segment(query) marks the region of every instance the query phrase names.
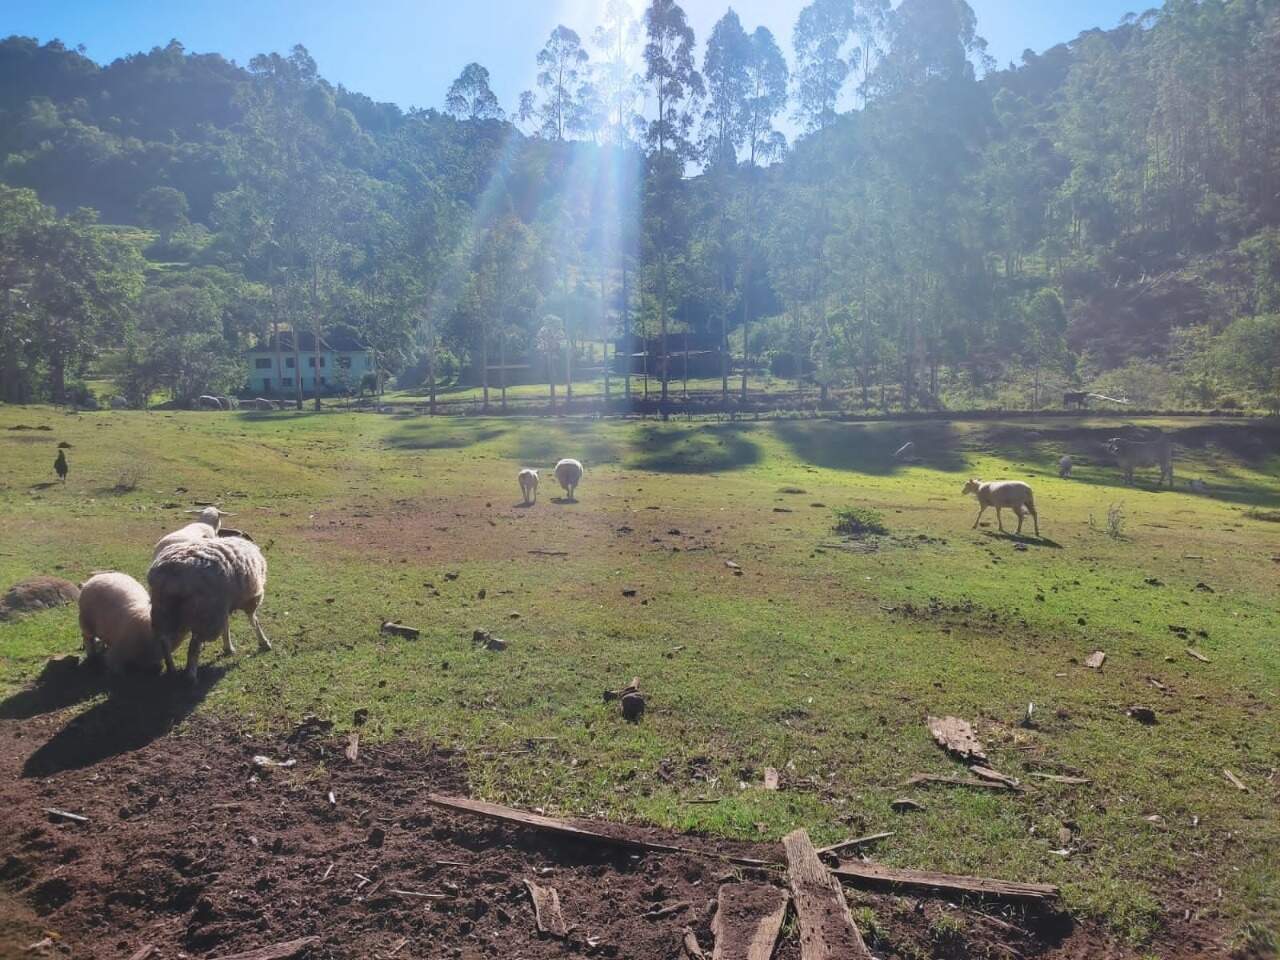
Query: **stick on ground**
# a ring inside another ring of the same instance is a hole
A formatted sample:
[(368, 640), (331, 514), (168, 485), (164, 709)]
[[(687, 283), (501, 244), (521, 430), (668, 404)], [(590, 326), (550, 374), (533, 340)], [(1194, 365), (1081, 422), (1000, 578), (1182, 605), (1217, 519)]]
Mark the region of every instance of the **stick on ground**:
[(770, 960), (784, 919), (789, 898), (784, 889), (762, 884), (728, 883), (719, 888), (716, 914), (712, 921), (711, 928), (716, 940), (711, 960)]
[(889, 867), (879, 864), (854, 861), (845, 861), (830, 871), (843, 881), (860, 886), (906, 888), (939, 893), (965, 893), (999, 899), (1045, 902), (1059, 897), (1058, 887), (1049, 884), (1021, 883), (988, 878), (954, 875)]
[(782, 839), (788, 862), (787, 869), (797, 915), (802, 960), (849, 960), (871, 956), (853, 919), (839, 883), (820, 860), (806, 831), (800, 828)]
[(288, 960), (295, 957), (306, 949), (321, 942), (315, 935), (228, 955), (222, 955), (215, 960)]
[(841, 851), (869, 844), (893, 836), (894, 831), (888, 831), (845, 840), (822, 848), (818, 848), (817, 852), (819, 856), (836, 855)]
[(1002, 782), (975, 778), (962, 778), (920, 773), (916, 774), (904, 781), (903, 786), (921, 786), (933, 784), (952, 786), (961, 786), (1005, 792), (1017, 792), (1019, 788)]

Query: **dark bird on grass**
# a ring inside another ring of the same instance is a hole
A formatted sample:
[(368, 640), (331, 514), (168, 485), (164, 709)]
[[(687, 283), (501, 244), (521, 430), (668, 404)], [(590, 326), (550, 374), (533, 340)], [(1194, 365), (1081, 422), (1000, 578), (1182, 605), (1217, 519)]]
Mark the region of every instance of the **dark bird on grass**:
[(64, 450), (59, 449), (57, 457), (54, 463), (54, 468), (61, 482), (65, 484), (69, 469)]

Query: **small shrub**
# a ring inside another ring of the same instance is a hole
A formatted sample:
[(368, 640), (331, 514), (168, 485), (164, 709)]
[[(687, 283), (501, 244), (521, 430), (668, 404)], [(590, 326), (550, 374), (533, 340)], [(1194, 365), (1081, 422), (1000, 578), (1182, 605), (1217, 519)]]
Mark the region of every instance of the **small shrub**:
[[(1106, 516), (1104, 532), (1114, 539), (1124, 539), (1124, 531), (1127, 521), (1124, 511), (1122, 502), (1109, 504)], [(1098, 531), (1099, 527), (1092, 513), (1090, 513), (1088, 522), (1091, 530)]]
[(842, 507), (835, 510), (836, 522), (834, 528), (836, 532), (854, 537), (861, 537), (869, 535), (884, 535), (888, 533), (883, 517), (878, 511), (869, 508), (853, 507)]
[(1244, 511), (1244, 516), (1251, 519), (1268, 522), (1280, 523), (1280, 510), (1265, 511), (1258, 508), (1249, 508)]

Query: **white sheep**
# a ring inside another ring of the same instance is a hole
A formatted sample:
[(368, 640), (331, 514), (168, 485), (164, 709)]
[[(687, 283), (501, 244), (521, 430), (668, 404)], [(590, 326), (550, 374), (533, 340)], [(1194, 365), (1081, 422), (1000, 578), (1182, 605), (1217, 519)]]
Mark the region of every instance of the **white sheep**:
[(142, 585), (129, 575), (118, 572), (101, 572), (93, 575), (81, 586), (79, 598), (79, 623), (84, 643), (86, 663), (102, 659), (112, 673), (119, 673), (128, 665), (158, 665), (161, 659), (160, 650), (153, 642), (150, 597)]
[(566, 492), (568, 501), (575, 501), (575, 491), (584, 473), (584, 467), (580, 462), (574, 459), (560, 459), (554, 469), (554, 474), (558, 483)]
[(1025, 513), (1029, 512), (1033, 516), (1036, 537), (1040, 536), (1038, 528), (1038, 516), (1031, 487), (1027, 484), (1019, 481), (1007, 481), (985, 482), (973, 478), (963, 486), (962, 493), (966, 494), (975, 493), (981, 507), (972, 529), (977, 528), (983, 514), (988, 507), (996, 507), (999, 530), (1004, 533), (1001, 511), (1004, 507), (1014, 509), (1018, 517), (1017, 532), (1020, 536)]
[(153, 558), (158, 557), (161, 552), (174, 544), (191, 540), (213, 538), (218, 535), (222, 517), (235, 516), (231, 513), (226, 513), (214, 506), (208, 506), (198, 511), (187, 511), (191, 513), (199, 513), (200, 519), (167, 534), (156, 543), (153, 549)]
[(1058, 465), (1060, 478), (1069, 478), (1072, 472), (1073, 464), (1071, 457), (1068, 455), (1063, 455), (1060, 459)]
[(525, 467), (518, 472), (518, 481), (525, 506), (536, 502), (536, 498), (539, 481), (538, 470)]
[(195, 681), (201, 645), (222, 633), (224, 653), (235, 653), (229, 630), (229, 617), (234, 611), (241, 610), (246, 613), (257, 636), (260, 651), (270, 651), (271, 645), (258, 621), (257, 610), (264, 597), (267, 573), (266, 560), (254, 542), (234, 537), (192, 540), (171, 545), (152, 562), (147, 578), (151, 592), (153, 633), (158, 647), (163, 653), (167, 670), (174, 673), (172, 653), (187, 632), (191, 635), (185, 670), (188, 681)]

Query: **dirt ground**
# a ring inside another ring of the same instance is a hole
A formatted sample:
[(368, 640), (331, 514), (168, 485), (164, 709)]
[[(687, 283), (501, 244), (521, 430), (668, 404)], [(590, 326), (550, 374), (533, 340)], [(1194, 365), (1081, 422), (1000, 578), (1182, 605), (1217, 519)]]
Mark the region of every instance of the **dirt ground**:
[[(696, 848), (698, 855), (643, 853), (517, 829), (428, 805), (427, 793), (467, 794), (466, 758), (407, 741), (360, 745), (355, 762), (346, 758), (347, 738), (332, 738), (325, 723), (307, 722), (283, 739), (262, 740), (197, 716), (171, 728), (191, 711), (193, 696), (174, 692), (170, 702), (66, 722), (66, 711), (0, 721), (0, 957), (126, 958), (151, 945), (154, 958), (223, 957), (261, 946), (313, 935), (319, 941), (298, 955), (310, 959), (369, 957), (531, 960), (568, 955), (667, 960), (681, 957), (684, 929), (689, 926), (710, 956), (716, 892), (722, 882), (740, 880), (784, 884), (782, 871), (734, 867), (719, 854), (781, 859), (778, 845), (729, 843), (613, 825), (611, 832)], [(1091, 925), (1005, 906), (852, 891), (851, 903), (876, 957), (1131, 957), (1147, 952), (1112, 942)], [(539, 937), (525, 879), (556, 888), (570, 929), (567, 940)], [(1181, 929), (1177, 941), (1147, 947), (1166, 959), (1222, 955), (1208, 930)], [(788, 923), (775, 955), (780, 960), (799, 960), (797, 933)], [(89, 817), (84, 824), (50, 815), (49, 807)], [(291, 766), (261, 766), (253, 758), (262, 756)], [(57, 697), (57, 691), (35, 689), (31, 697)]]

